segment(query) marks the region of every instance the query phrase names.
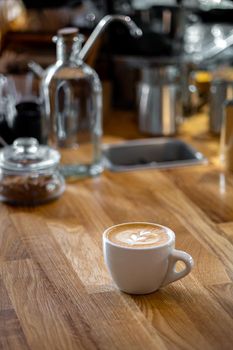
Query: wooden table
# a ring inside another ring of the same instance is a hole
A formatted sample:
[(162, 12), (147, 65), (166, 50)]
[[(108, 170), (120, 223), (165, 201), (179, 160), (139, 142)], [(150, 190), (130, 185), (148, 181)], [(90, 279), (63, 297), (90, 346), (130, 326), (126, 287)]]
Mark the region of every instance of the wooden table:
[[(68, 185), (65, 194), (55, 202), (35, 208), (15, 208), (1, 204), (0, 213), (0, 349), (107, 349), (131, 350), (138, 349), (199, 349), (233, 349), (233, 175), (223, 171), (215, 164), (169, 170), (149, 170), (126, 173), (113, 173), (107, 172), (96, 178), (82, 180)], [(143, 296), (132, 296), (122, 293), (117, 290), (107, 272), (103, 262), (101, 238), (103, 230), (110, 225), (131, 220), (156, 222), (171, 227), (177, 234), (176, 248), (189, 252), (195, 259), (195, 268), (187, 277), (152, 294)], [(198, 118), (192, 120), (192, 128), (184, 125), (180, 137), (187, 138), (214, 161), (218, 148), (218, 140), (208, 136)]]

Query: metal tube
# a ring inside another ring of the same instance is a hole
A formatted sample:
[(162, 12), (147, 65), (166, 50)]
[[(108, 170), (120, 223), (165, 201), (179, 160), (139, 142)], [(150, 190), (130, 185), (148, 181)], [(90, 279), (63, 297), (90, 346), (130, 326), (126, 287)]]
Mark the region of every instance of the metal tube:
[(141, 37), (142, 35), (142, 31), (129, 16), (117, 15), (108, 15), (104, 17), (103, 17), (97, 25), (89, 37), (79, 54), (79, 58), (84, 61), (87, 55), (88, 55), (89, 51), (96, 40), (109, 24), (114, 21), (119, 21), (125, 24), (129, 29), (131, 35), (135, 37)]

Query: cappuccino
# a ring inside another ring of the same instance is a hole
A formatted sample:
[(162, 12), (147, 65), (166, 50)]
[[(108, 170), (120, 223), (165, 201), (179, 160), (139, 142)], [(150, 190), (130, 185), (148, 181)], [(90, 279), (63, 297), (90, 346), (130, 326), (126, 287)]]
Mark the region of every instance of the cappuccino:
[(166, 244), (170, 239), (169, 233), (165, 228), (155, 224), (145, 223), (127, 223), (125, 224), (117, 225), (108, 231), (107, 232), (106, 236), (108, 240), (115, 244), (123, 247), (134, 248), (143, 248), (160, 246)]

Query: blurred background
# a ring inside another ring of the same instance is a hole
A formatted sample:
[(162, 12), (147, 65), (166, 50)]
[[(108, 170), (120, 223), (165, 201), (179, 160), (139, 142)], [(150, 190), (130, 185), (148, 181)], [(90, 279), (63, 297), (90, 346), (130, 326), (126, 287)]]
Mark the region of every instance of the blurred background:
[[(108, 14), (118, 14), (130, 16), (143, 31), (143, 37), (134, 39), (122, 23), (116, 22), (111, 24), (87, 59), (87, 63), (91, 65), (98, 73), (103, 84), (104, 96), (104, 119), (111, 109), (122, 109), (136, 112), (139, 128), (142, 132), (157, 135), (152, 126), (144, 123), (150, 108), (151, 114), (162, 113), (160, 107), (161, 101), (165, 95), (169, 109), (169, 113), (180, 122), (185, 118), (204, 111), (208, 112), (213, 120), (217, 116), (213, 114), (221, 101), (216, 100), (216, 96), (220, 99), (225, 100), (227, 94), (231, 94), (231, 81), (233, 77), (233, 1), (227, 0), (95, 0), (0, 0), (0, 73), (13, 75), (28, 72), (28, 61), (35, 61), (44, 68), (55, 62), (55, 46), (52, 42), (52, 38), (59, 28), (70, 26), (78, 27), (80, 31), (87, 38), (101, 18)], [(214, 133), (219, 133), (219, 126), (213, 121), (210, 130)], [(152, 103), (147, 103), (150, 98)]]

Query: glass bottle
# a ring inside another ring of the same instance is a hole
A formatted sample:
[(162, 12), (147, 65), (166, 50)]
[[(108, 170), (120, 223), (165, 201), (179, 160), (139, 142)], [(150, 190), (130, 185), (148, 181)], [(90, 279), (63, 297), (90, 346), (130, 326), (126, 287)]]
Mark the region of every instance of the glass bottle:
[(61, 154), (61, 171), (65, 177), (78, 177), (98, 175), (103, 169), (101, 157), (102, 115), (102, 87), (98, 76), (96, 72), (79, 58), (79, 54), (83, 40), (83, 36), (78, 33), (78, 29), (74, 28), (65, 28), (58, 31), (57, 37), (55, 39), (57, 47), (57, 59), (56, 63), (48, 68), (43, 77), (41, 86), (42, 91), (44, 122), (44, 137), (48, 139), (48, 143), (53, 147), (57, 148)]

